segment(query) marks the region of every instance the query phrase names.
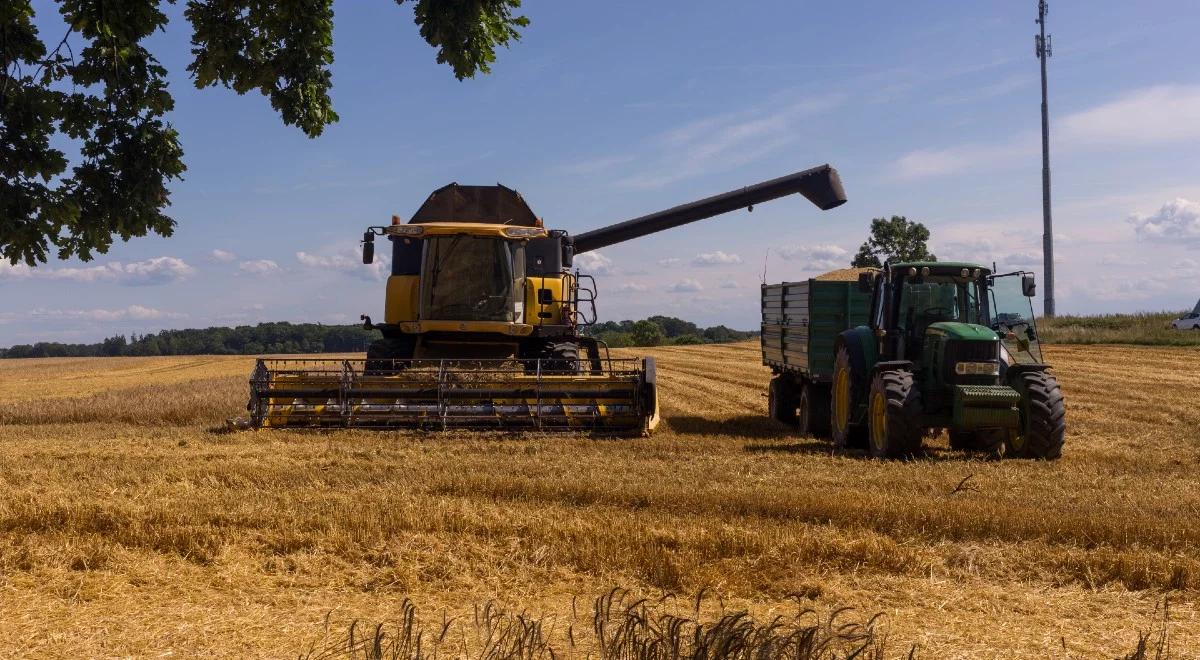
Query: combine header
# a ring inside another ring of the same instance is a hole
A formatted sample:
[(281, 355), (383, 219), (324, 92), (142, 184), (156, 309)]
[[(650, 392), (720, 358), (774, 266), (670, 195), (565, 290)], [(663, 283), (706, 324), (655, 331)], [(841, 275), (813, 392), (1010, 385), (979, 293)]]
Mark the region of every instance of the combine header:
[(364, 427), (368, 428), (584, 430), (625, 435), (650, 432), (659, 421), (654, 360), (612, 358), (603, 344), (579, 331), (596, 320), (594, 279), (571, 269), (573, 256), (798, 192), (825, 211), (846, 202), (837, 171), (826, 165), (573, 236), (562, 230), (547, 230), (518, 193), (503, 186), (461, 186), (453, 183), (433, 192), (406, 224), (370, 227), (363, 237), (363, 263), (372, 263), (376, 236), (388, 238), (392, 249), (391, 274), (387, 281), (384, 323), (375, 323), (364, 315), (364, 328), (379, 330), (383, 337), (370, 345), (365, 360), (259, 359), (251, 378), (250, 425), (256, 427)]

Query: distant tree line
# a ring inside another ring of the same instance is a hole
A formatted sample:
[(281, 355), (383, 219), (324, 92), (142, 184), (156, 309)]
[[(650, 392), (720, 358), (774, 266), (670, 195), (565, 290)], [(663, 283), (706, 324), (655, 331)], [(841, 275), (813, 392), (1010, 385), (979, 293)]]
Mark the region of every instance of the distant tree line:
[(154, 334), (125, 336), (117, 335), (94, 344), (71, 344), (52, 342), (41, 342), (31, 345), (17, 345), (0, 351), (0, 358), (140, 356), (214, 354), (223, 355), (290, 353), (361, 352), (371, 340), (378, 338), (378, 332), (368, 331), (357, 325), (329, 325), (276, 322), (247, 326), (176, 330), (164, 330)]
[(652, 316), (647, 319), (637, 321), (627, 320), (598, 323), (585, 329), (584, 334), (600, 339), (613, 347), (675, 345), (685, 345), (732, 342), (753, 338), (759, 335), (759, 331), (744, 331), (734, 330), (723, 325), (702, 328), (693, 323), (672, 317), (662, 316)]
[[(94, 344), (76, 344), (53, 342), (17, 345), (0, 350), (0, 358), (78, 357), (292, 354), (362, 352), (368, 344), (379, 336), (377, 332), (365, 330), (357, 325), (294, 324), (284, 321), (247, 326), (175, 330), (163, 330), (155, 334), (114, 336)], [(601, 339), (613, 347), (701, 344), (736, 341), (757, 336), (757, 332), (736, 331), (722, 325), (702, 329), (693, 323), (670, 317), (655, 316), (639, 321), (604, 322), (585, 328), (584, 333)]]

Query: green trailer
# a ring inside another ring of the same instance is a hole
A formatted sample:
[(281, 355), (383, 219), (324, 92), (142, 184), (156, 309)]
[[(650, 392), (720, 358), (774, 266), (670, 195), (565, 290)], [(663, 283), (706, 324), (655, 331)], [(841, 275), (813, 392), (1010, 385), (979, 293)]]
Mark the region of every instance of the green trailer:
[(801, 433), (825, 438), (830, 432), (830, 405), (836, 341), (843, 331), (866, 323), (871, 303), (870, 295), (860, 291), (856, 281), (810, 280), (763, 285), (761, 289), (761, 344), (763, 364), (771, 368), (773, 373), (768, 394), (768, 407), (772, 418), (790, 425), (798, 425)]

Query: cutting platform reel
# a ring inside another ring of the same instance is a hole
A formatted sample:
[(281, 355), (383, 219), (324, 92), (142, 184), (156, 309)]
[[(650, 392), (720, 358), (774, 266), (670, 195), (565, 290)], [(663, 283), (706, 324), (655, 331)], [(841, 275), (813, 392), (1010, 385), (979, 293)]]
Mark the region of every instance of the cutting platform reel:
[(579, 430), (624, 435), (649, 433), (659, 422), (654, 358), (635, 359), (606, 359), (578, 374), (551, 370), (552, 360), (397, 360), (387, 361), (308, 359), (259, 359), (251, 376), (250, 425), (259, 428), (302, 427), (535, 430)]

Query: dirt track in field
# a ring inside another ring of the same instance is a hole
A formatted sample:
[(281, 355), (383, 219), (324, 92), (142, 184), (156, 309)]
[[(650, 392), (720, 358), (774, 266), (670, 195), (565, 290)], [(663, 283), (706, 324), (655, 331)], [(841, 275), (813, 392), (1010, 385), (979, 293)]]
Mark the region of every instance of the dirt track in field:
[(934, 440), (922, 461), (884, 462), (832, 454), (826, 444), (797, 436), (764, 417), (767, 370), (759, 366), (756, 343), (626, 351), (658, 357), (664, 425), (653, 438), (636, 440), (353, 432), (216, 432), (222, 419), (241, 412), (251, 359), (206, 357), (0, 361), (0, 582), (0, 655), (296, 655), (321, 638), (354, 618), (391, 619), (407, 594), (436, 620), (441, 607), (456, 615), (490, 599), (533, 613), (567, 616), (574, 596), (588, 600), (618, 584), (646, 594), (693, 593), (702, 587), (760, 618), (796, 610), (795, 594), (821, 612), (848, 605), (865, 616), (880, 612), (889, 647), (899, 657), (918, 644), (921, 657), (1112, 657), (1131, 652), (1139, 631), (1154, 627), (1163, 598), (1169, 596), (1173, 657), (1200, 657), (1200, 624), (1195, 605), (1200, 576), (1200, 395), (1194, 375), (1200, 349), (1097, 346), (1051, 347), (1047, 352), (1068, 397), (1068, 438), (1061, 462), (978, 461)]

